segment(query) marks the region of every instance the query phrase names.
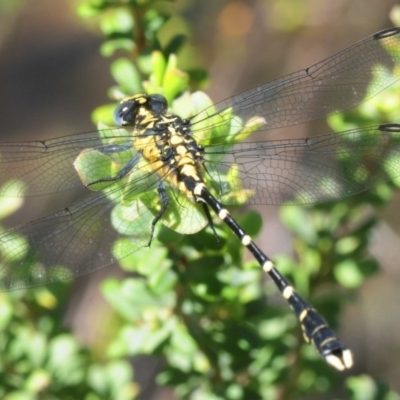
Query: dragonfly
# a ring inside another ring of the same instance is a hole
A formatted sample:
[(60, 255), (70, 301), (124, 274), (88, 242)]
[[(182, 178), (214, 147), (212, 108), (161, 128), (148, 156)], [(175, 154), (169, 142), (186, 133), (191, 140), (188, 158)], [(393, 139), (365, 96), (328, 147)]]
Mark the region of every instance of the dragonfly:
[(165, 98), (160, 94), (137, 94), (122, 100), (115, 110), (116, 127), (71, 135), (43, 141), (0, 143), (0, 196), (23, 197), (36, 196), (84, 187), (90, 193), (69, 207), (4, 232), (0, 234), (0, 290), (7, 291), (71, 279), (112, 263), (150, 244), (162, 225), (184, 234), (194, 233), (208, 225), (213, 228), (212, 211), (224, 222), (250, 252), (265, 273), (270, 276), (298, 319), (306, 341), (312, 343), (327, 363), (339, 370), (351, 368), (353, 361), (352, 353), (336, 336), (323, 317), (301, 296), (227, 210), (226, 206), (233, 204), (309, 204), (335, 200), (361, 192), (400, 175), (400, 124), (392, 123), (299, 139), (253, 140), (256, 133), (307, 122), (349, 109), (374, 96), (400, 79), (400, 28), (390, 28), (381, 31), (330, 57), (307, 68), (240, 93), (185, 118), (170, 112)]

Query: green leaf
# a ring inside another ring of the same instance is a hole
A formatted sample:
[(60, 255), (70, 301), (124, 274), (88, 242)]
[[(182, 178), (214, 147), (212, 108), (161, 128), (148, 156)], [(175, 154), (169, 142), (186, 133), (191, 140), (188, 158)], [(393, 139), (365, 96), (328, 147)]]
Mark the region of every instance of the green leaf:
[(164, 78), (163, 85), (163, 92), (167, 100), (170, 102), (186, 89), (188, 84), (189, 79), (187, 74), (179, 69), (170, 70), (172, 69), (166, 71)]
[(133, 373), (131, 365), (126, 361), (120, 360), (116, 360), (105, 365), (93, 364), (88, 371), (88, 382), (97, 392), (102, 394), (106, 398), (126, 400), (135, 398), (139, 391), (139, 387), (135, 384), (131, 382), (132, 380)]
[(116, 107), (116, 103), (110, 103), (112, 104), (107, 104), (96, 108), (92, 113), (91, 118), (92, 122), (96, 125), (102, 124), (105, 128), (107, 126), (111, 126), (115, 125), (113, 114)]
[(360, 286), (364, 281), (364, 277), (359, 268), (357, 264), (354, 260), (348, 259), (348, 260), (341, 262), (334, 267), (334, 273), (337, 280), (342, 286), (349, 288), (356, 288)]
[(83, 184), (94, 191), (99, 191), (110, 186), (110, 182), (100, 182), (103, 180), (112, 177), (112, 173), (113, 167), (111, 158), (98, 150), (90, 149), (82, 151), (75, 160), (73, 164)]
[(245, 214), (240, 220), (240, 224), (244, 229), (251, 237), (255, 237), (260, 231), (262, 227), (262, 219), (261, 214), (255, 211), (250, 211)]
[(50, 385), (52, 380), (51, 377), (48, 372), (42, 369), (40, 369), (32, 372), (32, 373), (28, 378), (25, 384), (26, 387), (29, 392), (38, 393), (42, 392)]
[(151, 63), (153, 72), (150, 76), (151, 88), (151, 93), (156, 93), (158, 89), (162, 86), (164, 76), (166, 67), (166, 61), (164, 55), (159, 51), (154, 51), (151, 55)]
[(113, 77), (120, 86), (123, 92), (128, 93), (137, 94), (142, 92), (142, 88), (141, 77), (139, 72), (132, 62), (132, 61), (127, 58), (120, 58), (111, 63), (111, 72)]
[(188, 40), (187, 36), (184, 34), (177, 34), (172, 38), (168, 44), (164, 49), (164, 53), (168, 56), (172, 54), (177, 54)]
[(291, 206), (280, 207), (280, 216), (287, 227), (293, 232), (297, 234), (309, 242), (315, 242), (317, 239), (317, 234), (315, 230), (310, 222), (307, 212), (304, 208), (301, 207)]
[(156, 295), (162, 295), (167, 293), (173, 290), (177, 283), (178, 279), (177, 275), (171, 270), (172, 262), (169, 262), (169, 266), (165, 268), (162, 264), (157, 272), (149, 276), (149, 286)]
[(100, 50), (102, 56), (106, 57), (110, 57), (116, 53), (114, 52), (120, 51), (124, 51), (129, 53), (133, 53), (136, 47), (135, 48), (135, 44), (131, 39), (125, 38), (117, 38), (115, 39), (111, 39), (107, 40), (101, 45)]
[(120, 8), (115, 8), (102, 17), (100, 21), (100, 28), (105, 36), (110, 36), (116, 33), (123, 32), (131, 32), (134, 26), (134, 21), (131, 13), (127, 8), (119, 7)]
[(157, 296), (151, 291), (145, 282), (137, 279), (127, 279), (121, 283), (116, 280), (109, 279), (102, 284), (102, 291), (105, 297), (122, 316), (128, 320), (137, 320), (143, 318), (145, 310), (154, 309), (160, 310), (165, 307), (168, 308), (173, 307), (175, 296), (170, 292), (163, 296)]
[(349, 400), (400, 400), (400, 396), (392, 391), (385, 385), (381, 383), (374, 381), (370, 376), (366, 375), (358, 375), (360, 376), (349, 377), (346, 382), (346, 386), (350, 392)]

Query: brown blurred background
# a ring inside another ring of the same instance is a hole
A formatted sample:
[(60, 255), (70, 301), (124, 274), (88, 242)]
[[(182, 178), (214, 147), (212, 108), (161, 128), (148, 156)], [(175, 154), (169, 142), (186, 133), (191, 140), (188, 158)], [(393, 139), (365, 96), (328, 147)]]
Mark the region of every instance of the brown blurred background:
[[(181, 0), (174, 3), (165, 3), (166, 7), (183, 12), (190, 22), (193, 33), (190, 39), (192, 52), (200, 63), (211, 71), (211, 84), (207, 91), (216, 102), (239, 91), (302, 68), (321, 60), (379, 30), (393, 25), (389, 17), (392, 7), (400, 3), (393, 0), (283, 0), (201, 1)], [(93, 129), (89, 114), (95, 107), (109, 101), (106, 93), (112, 82), (108, 69), (109, 61), (99, 55), (101, 36), (80, 21), (74, 14), (75, 0), (18, 0), (19, 8), (7, 8), (7, 2), (0, 6), (0, 141), (44, 139)], [(355, 352), (355, 373), (366, 372), (388, 381), (393, 389), (400, 391), (400, 265), (400, 244), (397, 233), (400, 225), (397, 200), (382, 214), (383, 220), (375, 235), (371, 251), (380, 260), (384, 273), (363, 285), (359, 299), (349, 308), (341, 337)], [(83, 341), (91, 341), (106, 307), (99, 294), (97, 286), (102, 277), (118, 269), (114, 267), (81, 278), (74, 285), (74, 294), (68, 309), (67, 320)], [(291, 237), (279, 223), (277, 207), (258, 208), (263, 214), (265, 225), (263, 233), (257, 242), (272, 256), (279, 253), (292, 254)], [(153, 391), (147, 379), (155, 370), (157, 363), (148, 362), (135, 374), (148, 393), (146, 399), (172, 399), (165, 391)], [(44, 203), (38, 213), (67, 206), (71, 198), (57, 197), (57, 204)], [(33, 211), (25, 210), (11, 220), (13, 224), (33, 218)], [(308, 136), (308, 126), (302, 126), (295, 131), (295, 135)]]

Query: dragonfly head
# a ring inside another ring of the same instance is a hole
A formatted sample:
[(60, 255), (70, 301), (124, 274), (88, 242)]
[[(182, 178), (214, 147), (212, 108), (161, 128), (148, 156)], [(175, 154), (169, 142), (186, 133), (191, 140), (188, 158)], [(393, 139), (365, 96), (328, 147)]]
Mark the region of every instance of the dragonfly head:
[(118, 127), (135, 125), (138, 114), (139, 115), (144, 115), (150, 113), (153, 115), (161, 115), (165, 113), (168, 107), (167, 101), (164, 96), (157, 94), (146, 95), (140, 94), (123, 99), (114, 112), (114, 120)]

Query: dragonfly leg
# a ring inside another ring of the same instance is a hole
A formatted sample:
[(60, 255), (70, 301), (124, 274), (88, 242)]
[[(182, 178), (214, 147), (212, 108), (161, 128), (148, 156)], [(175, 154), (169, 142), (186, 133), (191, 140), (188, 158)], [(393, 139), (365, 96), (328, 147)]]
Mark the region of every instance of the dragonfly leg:
[(104, 182), (114, 182), (119, 180), (127, 175), (137, 163), (140, 159), (140, 155), (138, 154), (131, 158), (131, 160), (127, 163), (126, 163), (124, 167), (120, 169), (116, 175), (100, 179), (94, 182), (91, 182), (88, 186)]
[(215, 237), (218, 244), (219, 246), (220, 242), (220, 241), (217, 233), (214, 226), (209, 209), (209, 208), (207, 204), (203, 202), (201, 202), (202, 206), (210, 227), (213, 232)]
[(159, 181), (157, 189), (161, 203), (161, 208), (153, 220), (151, 224), (151, 231), (149, 240), (148, 245), (149, 248), (150, 246), (154, 236), (154, 232), (156, 224), (157, 224), (164, 214), (169, 204), (169, 200), (167, 192), (164, 185), (163, 185), (162, 181)]
[(133, 144), (129, 143), (128, 144), (120, 145), (115, 145), (115, 144), (103, 147), (103, 148), (99, 150), (104, 154), (109, 154), (116, 153), (131, 149), (133, 146)]

